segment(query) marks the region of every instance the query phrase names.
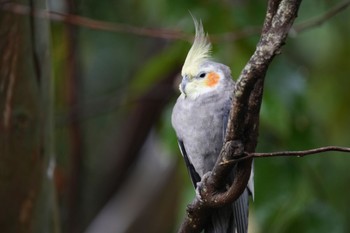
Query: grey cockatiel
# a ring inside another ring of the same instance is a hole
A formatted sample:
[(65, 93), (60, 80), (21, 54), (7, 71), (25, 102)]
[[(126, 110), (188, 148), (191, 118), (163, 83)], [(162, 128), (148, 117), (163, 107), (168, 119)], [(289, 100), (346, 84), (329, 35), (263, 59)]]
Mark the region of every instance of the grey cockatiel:
[[(203, 29), (201, 22), (199, 23), (194, 19), (196, 34), (194, 42), (187, 56), (182, 69), (182, 81), (179, 88), (181, 93), (174, 107), (172, 115), (172, 123), (177, 135), (180, 149), (188, 169), (192, 182), (196, 188), (204, 174), (211, 171), (222, 148), (235, 84), (231, 76), (229, 67), (219, 63), (214, 62), (210, 60), (210, 53), (211, 45), (208, 41)], [(248, 186), (241, 196), (232, 205), (215, 210), (212, 216), (211, 221), (205, 228), (205, 233), (246, 233), (248, 225), (248, 196), (253, 193), (253, 174), (251, 176)], [(233, 179), (234, 174), (234, 170), (231, 177), (228, 177), (228, 181)]]

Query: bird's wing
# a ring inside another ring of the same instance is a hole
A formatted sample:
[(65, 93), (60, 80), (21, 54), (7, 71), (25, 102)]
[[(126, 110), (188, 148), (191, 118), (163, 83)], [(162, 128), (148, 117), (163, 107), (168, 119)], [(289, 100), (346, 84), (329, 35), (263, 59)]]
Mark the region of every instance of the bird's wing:
[(201, 179), (199, 175), (196, 171), (193, 165), (189, 159), (185, 148), (184, 145), (183, 141), (179, 140), (178, 139), (178, 144), (183, 157), (184, 157), (185, 163), (191, 178), (191, 180), (195, 188), (197, 187), (197, 183), (200, 182)]
[(254, 162), (253, 160), (252, 166), (250, 178), (248, 182), (247, 188), (249, 192), (249, 194), (252, 198), (253, 201), (254, 199)]

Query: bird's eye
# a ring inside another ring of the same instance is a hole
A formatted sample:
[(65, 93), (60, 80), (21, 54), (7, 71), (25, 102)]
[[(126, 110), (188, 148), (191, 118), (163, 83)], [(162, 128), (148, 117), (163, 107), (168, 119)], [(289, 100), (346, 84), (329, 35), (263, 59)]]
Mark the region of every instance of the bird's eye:
[(205, 74), (204, 72), (199, 75), (200, 78), (204, 78), (206, 76), (206, 72)]

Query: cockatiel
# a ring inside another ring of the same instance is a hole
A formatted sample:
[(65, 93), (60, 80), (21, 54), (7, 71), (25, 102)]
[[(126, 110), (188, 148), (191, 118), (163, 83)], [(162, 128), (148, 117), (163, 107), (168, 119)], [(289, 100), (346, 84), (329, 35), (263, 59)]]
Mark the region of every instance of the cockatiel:
[[(190, 175), (194, 187), (197, 188), (197, 184), (206, 173), (211, 171), (216, 162), (218, 156), (223, 145), (227, 123), (231, 105), (235, 84), (232, 79), (230, 69), (225, 65), (210, 60), (210, 55), (211, 45), (207, 38), (201, 23), (194, 19), (196, 33), (193, 45), (189, 51), (182, 69), (182, 81), (179, 87), (181, 94), (178, 98), (172, 113), (172, 124), (178, 138), (178, 143)], [(215, 210), (211, 218), (211, 222), (206, 225), (205, 233), (246, 233), (248, 225), (248, 196), (253, 194), (253, 173), (246, 189), (238, 199), (230, 206), (220, 208)], [(233, 179), (234, 170), (232, 176), (228, 178), (228, 181)]]

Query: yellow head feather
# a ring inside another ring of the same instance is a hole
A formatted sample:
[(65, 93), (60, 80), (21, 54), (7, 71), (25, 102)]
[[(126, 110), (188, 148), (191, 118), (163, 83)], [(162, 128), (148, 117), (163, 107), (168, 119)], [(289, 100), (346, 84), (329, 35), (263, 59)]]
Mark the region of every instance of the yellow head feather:
[(201, 20), (199, 22), (193, 17), (196, 32), (195, 34), (195, 38), (192, 46), (185, 60), (185, 62), (182, 68), (182, 76), (187, 75), (192, 76), (192, 77), (198, 74), (199, 65), (204, 62), (210, 58), (211, 47), (211, 43), (208, 40), (207, 36), (204, 32)]

